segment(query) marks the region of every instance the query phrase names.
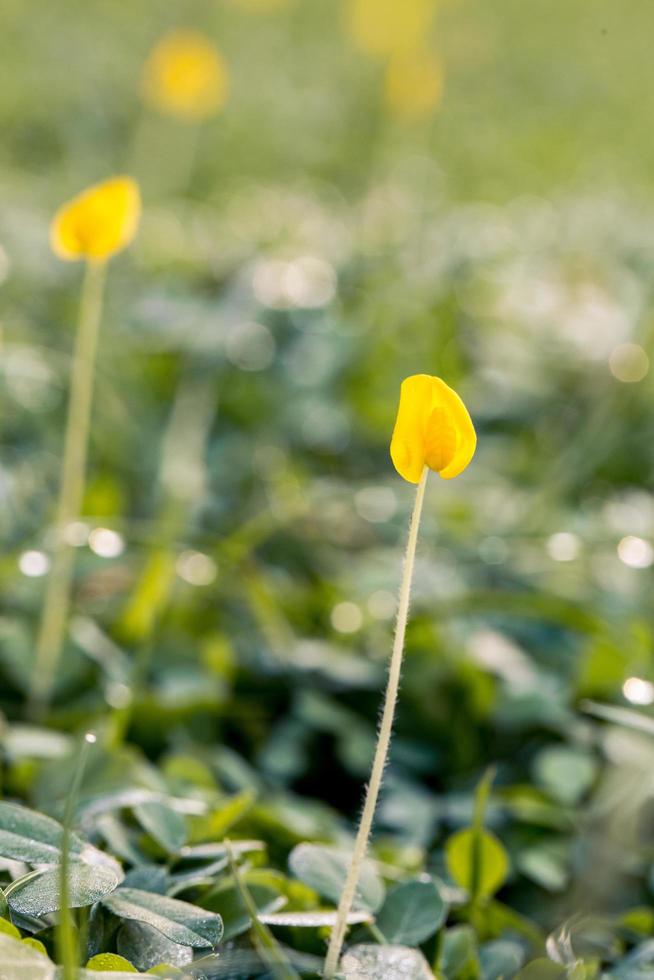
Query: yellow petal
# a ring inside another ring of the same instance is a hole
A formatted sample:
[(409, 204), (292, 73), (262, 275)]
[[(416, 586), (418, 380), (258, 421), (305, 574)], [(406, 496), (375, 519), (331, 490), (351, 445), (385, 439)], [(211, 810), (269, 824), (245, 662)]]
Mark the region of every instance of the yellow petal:
[(438, 474), (444, 479), (450, 479), (458, 475), (465, 470), (473, 458), (476, 448), (476, 433), (470, 416), (466, 407), (458, 394), (440, 379), (434, 379), (442, 385), (441, 394), (443, 402), (447, 404), (457, 433), (457, 443), (456, 450), (451, 460)]
[(129, 245), (135, 236), (140, 218), (141, 204), (138, 184), (130, 177), (115, 177), (91, 187), (60, 207), (52, 221), (50, 231), (51, 246), (56, 255), (65, 260), (85, 259), (89, 261), (102, 261)]
[(155, 47), (145, 63), (142, 82), (142, 93), (145, 100), (156, 109), (190, 120), (206, 118), (218, 112), (226, 102), (229, 84), (227, 68), (220, 54), (213, 43), (201, 33), (192, 31), (174, 31), (164, 37)]
[(438, 377), (423, 375), (412, 375), (402, 383), (397, 417), (390, 448), (392, 460), (399, 474), (409, 482), (418, 483), (425, 465), (446, 479), (450, 479), (463, 471), (472, 459), (476, 445), (476, 437), (473, 425), (466, 408), (457, 393)]

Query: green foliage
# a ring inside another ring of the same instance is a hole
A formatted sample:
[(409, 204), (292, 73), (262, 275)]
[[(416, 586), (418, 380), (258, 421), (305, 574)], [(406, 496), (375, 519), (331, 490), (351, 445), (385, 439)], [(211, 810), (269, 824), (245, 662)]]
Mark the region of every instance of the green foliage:
[[(42, 917), (60, 908), (60, 875), (57, 868), (41, 872), (31, 873), (13, 882), (7, 900), (12, 911), (28, 916)], [(100, 865), (94, 867), (80, 863), (73, 863), (69, 869), (69, 900), (71, 908), (78, 908), (91, 905), (115, 890), (120, 881), (120, 877), (113, 868)]]
[(93, 956), (86, 964), (85, 969), (100, 972), (113, 972), (134, 973), (138, 972), (134, 966), (126, 958), (114, 953), (104, 953)]
[(134, 814), (136, 818), (143, 827), (164, 850), (174, 853), (179, 851), (186, 841), (187, 837), (185, 821), (182, 816), (164, 803), (153, 801), (140, 804), (134, 808)]
[(4, 918), (0, 918), (0, 932), (13, 937), (17, 939), (21, 938), (19, 930), (10, 922)]
[(205, 912), (188, 903), (133, 888), (123, 887), (101, 899), (104, 907), (120, 918), (140, 922), (153, 927), (173, 942), (180, 945), (198, 948), (214, 947), (219, 943), (223, 930), (221, 916)]
[(448, 908), (435, 881), (418, 880), (405, 882), (389, 890), (383, 904), (376, 917), (376, 925), (388, 942), (392, 944), (415, 946), (420, 945), (438, 930), (445, 920)]
[[(57, 969), (62, 823), (84, 731), (97, 733), (74, 808), (69, 895), (80, 975), (236, 976), (319, 975), (373, 751), (412, 490), (394, 473), (387, 454), (400, 381), (415, 370), (442, 375), (468, 402), (480, 438), (473, 466), (455, 482), (429, 479), (394, 740), (344, 955), (355, 976), (434, 975), (440, 980), (642, 980), (652, 974), (652, 811), (654, 639), (651, 578), (654, 357), (651, 187), (654, 152), (643, 110), (654, 76), (650, 54), (654, 7), (649, 1), (579, 3), (551, 0), (540, 13), (522, 0), (439, 2), (436, 30), (421, 41), (444, 65), (442, 104), (434, 116), (408, 119), (390, 114), (385, 89), (389, 59), (367, 56), (346, 33), (348, 0), (290, 0), (262, 13), (254, 0), (165, 5), (94, 0), (31, 4), (5, 0), (0, 33), (0, 325), (0, 974), (12, 980), (52, 980)], [(65, 535), (75, 542), (72, 608), (52, 702), (41, 712), (27, 703), (47, 566), (59, 534), (55, 507), (81, 269), (59, 262), (48, 250), (48, 222), (57, 205), (91, 181), (124, 169), (140, 179), (144, 219), (135, 245), (108, 268), (83, 509)], [(181, 26), (205, 32), (220, 48), (231, 77), (230, 98), (221, 116), (189, 124), (149, 111), (139, 97), (143, 61), (164, 30)]]
[(446, 843), (445, 854), (448, 869), (454, 881), (474, 897), (486, 898), (494, 894), (503, 885), (509, 870), (509, 863), (506, 851), (498, 839), (488, 831), (477, 832), (472, 829), (464, 829), (451, 836)]
[(419, 951), (399, 945), (383, 945), (359, 944), (350, 948), (343, 956), (341, 962), (341, 969), (346, 976), (361, 976), (369, 980), (384, 980), (389, 977), (401, 976), (407, 980), (428, 980), (432, 975), (427, 962)]
[[(46, 816), (25, 807), (5, 802), (0, 802), (0, 853), (6, 857), (32, 864), (53, 864), (59, 862), (61, 839), (63, 831), (60, 823)], [(82, 854), (83, 843), (79, 837), (72, 834), (70, 844), (71, 856), (78, 856)]]
[[(331, 847), (303, 844), (295, 848), (289, 856), (289, 868), (302, 881), (313, 888), (323, 897), (337, 903), (344, 884), (350, 859), (350, 852)], [(371, 861), (367, 862), (362, 869), (354, 900), (354, 908), (376, 911), (384, 900), (384, 886)]]

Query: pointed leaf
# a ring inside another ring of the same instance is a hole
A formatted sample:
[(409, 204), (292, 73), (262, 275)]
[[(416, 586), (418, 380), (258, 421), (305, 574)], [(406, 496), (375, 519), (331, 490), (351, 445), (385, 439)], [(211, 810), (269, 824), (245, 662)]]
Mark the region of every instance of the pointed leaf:
[[(9, 858), (31, 864), (54, 864), (60, 861), (60, 847), (63, 830), (61, 824), (49, 817), (25, 807), (2, 801), (0, 805), (0, 855)], [(70, 838), (70, 851), (72, 856), (79, 856), (84, 848), (84, 842), (73, 833)]]
[[(349, 851), (334, 847), (309, 844), (299, 844), (289, 855), (289, 867), (299, 879), (313, 888), (322, 896), (337, 904), (341, 895), (352, 856)], [(368, 861), (363, 864), (353, 906), (375, 912), (383, 903), (385, 891), (384, 886), (372, 863)]]
[(447, 868), (455, 882), (471, 894), (475, 885), (475, 848), (478, 841), (478, 879), (476, 883), (476, 892), (478, 897), (487, 897), (494, 894), (504, 882), (509, 870), (509, 861), (506, 851), (501, 843), (491, 832), (483, 830), (476, 834), (473, 829), (464, 829), (451, 836), (446, 842), (445, 853)]
[[(315, 928), (326, 927), (333, 927), (337, 920), (337, 911), (316, 911), (314, 912), (276, 912), (258, 915), (259, 921), (267, 925), (285, 927)], [(372, 914), (364, 911), (355, 911), (349, 913), (347, 917), (347, 925), (359, 924), (372, 921)]]
[(165, 850), (171, 853), (178, 853), (185, 843), (187, 835), (184, 817), (162, 801), (152, 801), (135, 806), (133, 810), (135, 816), (145, 831)]
[(120, 888), (102, 900), (103, 905), (120, 918), (143, 922), (156, 929), (169, 939), (178, 944), (198, 948), (212, 947), (218, 944), (222, 936), (223, 928), (221, 917), (179, 900), (132, 888)]
[(117, 938), (117, 947), (120, 953), (129, 960), (140, 970), (145, 971), (159, 964), (164, 963), (174, 966), (185, 966), (193, 961), (193, 951), (191, 947), (174, 943), (163, 935), (159, 930), (140, 922), (126, 922), (119, 931)]
[[(40, 917), (60, 908), (60, 875), (59, 868), (54, 868), (35, 875), (24, 876), (24, 884), (14, 883), (7, 899), (12, 910), (23, 915)], [(69, 905), (74, 908), (91, 905), (114, 890), (120, 882), (120, 878), (111, 867), (100, 865), (94, 867), (78, 862), (69, 867)]]

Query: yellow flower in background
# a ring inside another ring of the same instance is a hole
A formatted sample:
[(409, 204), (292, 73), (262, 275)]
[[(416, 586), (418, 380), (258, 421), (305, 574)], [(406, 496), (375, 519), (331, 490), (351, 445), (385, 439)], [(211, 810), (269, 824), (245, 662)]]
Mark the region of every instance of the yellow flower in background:
[(460, 474), (470, 463), (476, 449), (476, 434), (469, 414), (459, 395), (439, 377), (419, 374), (408, 377), (402, 384), (397, 417), (390, 448), (392, 461), (399, 474), (408, 482), (419, 483), (425, 465), (445, 479), (450, 479)]
[(418, 47), (430, 30), (435, 10), (435, 0), (346, 0), (346, 27), (351, 38), (364, 52), (379, 56), (386, 56), (398, 50)]
[(231, 0), (234, 4), (253, 12), (273, 12), (284, 8), (290, 6), (293, 0)]
[(181, 30), (166, 35), (155, 47), (145, 63), (142, 82), (143, 99), (155, 108), (182, 118), (195, 120), (209, 117), (220, 111), (226, 102), (229, 84), (228, 72), (222, 57), (213, 43), (201, 33)]
[(399, 51), (390, 56), (385, 79), (385, 98), (387, 106), (394, 115), (401, 118), (412, 119), (427, 116), (440, 105), (443, 85), (443, 74), (440, 60), (433, 52), (424, 49)]
[(84, 259), (91, 262), (101, 262), (129, 245), (136, 235), (141, 213), (141, 202), (138, 184), (131, 177), (119, 176), (104, 181), (89, 188), (59, 208), (51, 222), (50, 237), (52, 249), (58, 257), (67, 260)]

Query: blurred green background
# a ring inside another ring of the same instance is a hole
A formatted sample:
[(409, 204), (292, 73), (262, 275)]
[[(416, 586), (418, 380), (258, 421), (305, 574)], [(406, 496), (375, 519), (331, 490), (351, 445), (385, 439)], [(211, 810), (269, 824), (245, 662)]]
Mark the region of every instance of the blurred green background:
[[(102, 722), (169, 778), (179, 757), (200, 760), (225, 792), (254, 788), (269, 809), (258, 814), (281, 850), (299, 839), (337, 838), (357, 812), (372, 749), (412, 490), (395, 473), (387, 455), (400, 381), (416, 371), (441, 375), (465, 397), (479, 433), (478, 457), (459, 480), (429, 482), (398, 720), (378, 829), (393, 845), (423, 848), (438, 869), (443, 834), (469, 820), (472, 791), (488, 764), (497, 764), (497, 801), (488, 816), (512, 857), (506, 901), (548, 929), (577, 911), (617, 911), (650, 903), (652, 749), (648, 705), (654, 702), (652, 642), (654, 499), (652, 492), (653, 201), (654, 139), (645, 107), (654, 80), (652, 3), (564, 2), (441, 0), (424, 43), (442, 68), (443, 93), (428, 113), (394, 112), (385, 91), (388, 58), (365, 51), (352, 35), (347, 0), (296, 0), (268, 10), (235, 0), (190, 3), (52, 0), (39, 6), (4, 0), (0, 38), (0, 122), (1, 530), (0, 708), (5, 716), (5, 793), (50, 808), (55, 790), (32, 779), (64, 747), (46, 735)], [(27, 727), (24, 704), (50, 541), (81, 269), (58, 262), (48, 249), (48, 224), (56, 206), (86, 185), (120, 171), (140, 180), (145, 210), (137, 243), (111, 265), (99, 360), (86, 503), (70, 537), (78, 545), (74, 616), (50, 717)], [(218, 46), (231, 77), (227, 106), (212, 119), (193, 123), (152, 111), (139, 98), (142, 64), (162, 35), (180, 27), (201, 31)], [(618, 719), (597, 702), (629, 710)]]

